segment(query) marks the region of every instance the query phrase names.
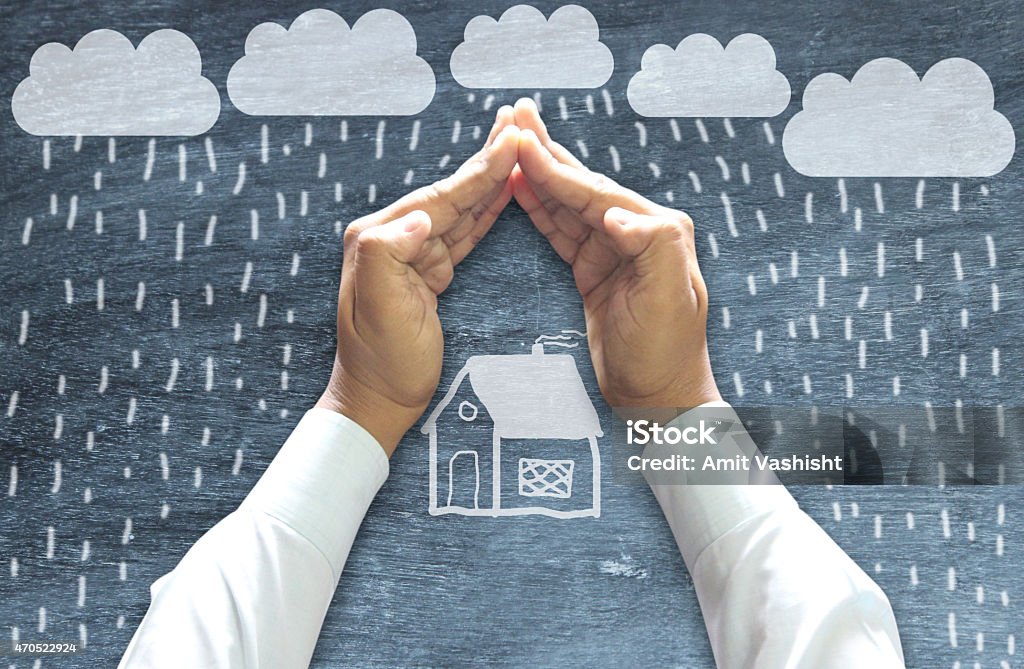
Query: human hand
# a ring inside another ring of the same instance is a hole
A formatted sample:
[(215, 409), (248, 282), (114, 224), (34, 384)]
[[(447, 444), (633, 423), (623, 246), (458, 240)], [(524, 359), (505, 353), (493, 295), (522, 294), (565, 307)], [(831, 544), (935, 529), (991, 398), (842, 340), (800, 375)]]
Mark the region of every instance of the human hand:
[(338, 343), (330, 383), (316, 405), (345, 414), (372, 434), (390, 457), (402, 436), (424, 412), (439, 383), (444, 339), (437, 311), (437, 297), (451, 283), (454, 267), (477, 245), (511, 198), (510, 174), (516, 163), (519, 133), (511, 106), (501, 108), (484, 147), (448, 178), (410, 193), (380, 211), (352, 222), (346, 229), (337, 318)]
[(708, 296), (695, 253), (693, 221), (684, 213), (661, 206), (584, 167), (569, 151), (551, 139), (532, 100), (522, 98), (514, 107), (514, 123), (521, 129), (517, 166), (511, 177), (514, 196), (561, 258), (570, 264), (584, 303), (590, 352), (601, 391), (611, 406), (656, 408), (691, 407), (720, 398), (710, 364), (706, 338)]

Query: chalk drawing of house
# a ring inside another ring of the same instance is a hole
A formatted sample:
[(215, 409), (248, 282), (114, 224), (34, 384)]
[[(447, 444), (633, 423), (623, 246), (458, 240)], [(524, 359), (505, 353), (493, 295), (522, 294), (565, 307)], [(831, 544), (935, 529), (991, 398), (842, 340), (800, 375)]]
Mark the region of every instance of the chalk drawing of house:
[(556, 518), (600, 517), (600, 457), (597, 440), (604, 433), (571, 354), (545, 354), (543, 343), (534, 344), (531, 354), (471, 356), (420, 430), (429, 436), (429, 511), (430, 515), (502, 516), (541, 515)]

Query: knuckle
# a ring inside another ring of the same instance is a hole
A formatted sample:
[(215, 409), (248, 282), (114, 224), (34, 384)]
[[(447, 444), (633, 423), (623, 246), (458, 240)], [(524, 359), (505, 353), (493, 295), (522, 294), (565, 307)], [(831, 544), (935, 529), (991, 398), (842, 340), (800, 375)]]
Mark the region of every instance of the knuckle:
[(433, 240), (428, 241), (425, 250), (425, 257), (428, 262), (443, 262), (447, 261), (449, 253), (448, 247), (442, 239), (438, 238)]
[(680, 210), (674, 209), (667, 209), (668, 214), (665, 218), (674, 226), (687, 233), (692, 233), (694, 228), (693, 222), (689, 215)]
[(442, 267), (441, 273), (443, 284), (446, 286), (453, 280), (454, 276), (454, 268), (451, 262), (445, 262)]
[(491, 157), (491, 151), (488, 147), (479, 151), (466, 161), (465, 167), (469, 176), (473, 177), (477, 177), (487, 172), (490, 165)]
[(657, 229), (666, 237), (674, 241), (683, 239), (686, 232), (682, 223), (673, 217), (661, 217), (657, 219)]
[(691, 283), (693, 291), (697, 300), (698, 309), (702, 316), (706, 316), (708, 311), (709, 299), (708, 289), (701, 273), (698, 270), (692, 273), (691, 279)]
[(595, 193), (600, 196), (606, 195), (611, 193), (615, 190), (616, 186), (614, 181), (602, 174), (594, 173), (592, 180), (592, 187)]
[(343, 239), (343, 244), (347, 247), (355, 245), (361, 233), (365, 228), (365, 224), (363, 219), (358, 219), (352, 222), (346, 227)]
[(444, 212), (448, 215), (457, 217), (465, 213), (453, 202), (453, 195), (457, 189), (457, 182), (452, 175), (424, 187), (421, 192), (424, 204), (430, 208)]
[(366, 230), (359, 234), (355, 239), (355, 249), (357, 254), (373, 253), (380, 249), (383, 243), (381, 237), (370, 230)]
[(694, 226), (692, 221), (688, 215), (682, 211), (671, 209), (666, 209), (667, 215), (659, 217), (660, 227), (663, 233), (676, 240), (692, 239), (694, 234)]
[(692, 234), (695, 227), (692, 218), (687, 213), (680, 210), (675, 210), (676, 219), (686, 232)]
[(423, 194), (425, 201), (432, 203), (436, 203), (444, 199), (445, 195), (450, 191), (450, 184), (449, 177), (445, 178), (430, 184), (424, 188)]
[(424, 186), (414, 191), (407, 196), (415, 205), (416, 209), (428, 209), (436, 207), (436, 204), (442, 199), (442, 195), (439, 184), (442, 182), (438, 181)]
[(474, 248), (481, 242), (486, 235), (486, 230), (475, 228), (469, 232), (468, 236), (470, 240), (470, 245)]

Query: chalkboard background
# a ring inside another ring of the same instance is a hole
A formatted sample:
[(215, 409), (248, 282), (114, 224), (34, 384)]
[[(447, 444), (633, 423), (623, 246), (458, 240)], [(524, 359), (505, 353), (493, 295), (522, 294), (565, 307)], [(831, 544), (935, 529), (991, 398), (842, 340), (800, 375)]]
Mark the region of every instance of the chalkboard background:
[[(93, 28), (116, 28), (134, 41), (167, 26), (189, 34), (202, 51), (205, 75), (222, 90), (223, 115), (205, 137), (156, 139), (151, 177), (144, 181), (149, 139), (118, 138), (111, 163), (107, 138), (53, 138), (44, 168), (44, 139), (22, 133), (3, 104), (0, 286), (0, 480), (0, 624), (22, 639), (88, 639), (88, 655), (42, 661), (41, 666), (113, 666), (147, 608), (149, 583), (173, 567), (191, 543), (238, 504), (328, 379), (342, 229), (350, 221), (449, 172), (479, 146), (497, 107), (531, 91), (467, 91), (452, 80), (447, 61), (470, 17), (504, 11), (507, 3), (385, 3), (407, 16), (439, 84), (433, 103), (417, 117), (385, 120), (382, 158), (374, 159), (378, 118), (341, 118), (248, 118), (230, 106), (223, 83), (252, 26), (269, 19), (286, 25), (310, 5), (291, 2), (3, 3), (0, 91), (8, 102), (36, 47), (53, 40), (70, 45)], [(994, 85), (996, 106), (1024, 137), (1024, 8), (1018, 0), (983, 0), (976, 3), (588, 3), (616, 59), (616, 72), (602, 91), (544, 91), (540, 102), (553, 135), (599, 169), (654, 200), (686, 209), (696, 221), (698, 250), (711, 293), (710, 347), (721, 390), (733, 402), (753, 404), (1019, 405), (1024, 181), (1021, 155), (993, 179), (927, 179), (919, 209), (916, 179), (880, 179), (884, 212), (876, 204), (874, 180), (846, 179), (850, 209), (841, 214), (836, 180), (803, 178), (787, 166), (781, 151), (782, 131), (810, 77), (829, 70), (848, 77), (872, 57), (895, 56), (922, 73), (942, 57), (965, 56), (985, 68)], [(312, 666), (714, 666), (692, 585), (650, 491), (605, 478), (602, 516), (594, 521), (427, 515), (427, 442), (414, 429), (391, 461), (391, 476), (366, 519), (323, 629)], [(1022, 487), (795, 488), (802, 506), (878, 581), (893, 601), (909, 666), (1020, 666), (1024, 629), (1021, 578)], [(585, 327), (570, 273), (514, 204), (460, 269), (439, 307), (447, 341), (441, 394), (470, 355), (523, 351), (538, 335)], [(795, 94), (787, 112), (765, 124), (758, 119), (705, 120), (706, 143), (693, 119), (679, 119), (679, 140), (665, 119), (640, 119), (628, 107), (624, 91), (646, 48), (697, 32), (721, 39), (752, 31), (769, 39)], [(607, 431), (609, 420), (583, 346), (573, 352)], [(325, 4), (352, 22), (376, 3)], [(730, 202), (738, 236), (728, 233), (723, 192)], [(422, 122), (418, 147), (409, 150), (413, 120)], [(847, 249), (848, 275), (840, 276), (838, 248)], [(885, 275), (877, 269), (878, 243), (885, 244)], [(139, 240), (139, 208), (146, 211), (147, 235)], [(929, 355), (922, 357), (920, 330), (929, 330)], [(266, 123), (268, 153), (261, 161), (261, 126)], [(892, 313), (892, 339), (886, 339), (882, 319)], [(179, 180), (179, 151), (186, 155), (186, 175)], [(136, 309), (139, 282), (146, 283), (142, 308)], [(915, 260), (916, 238), (923, 238), (923, 259)], [(236, 194), (241, 162), (247, 176)], [(813, 222), (804, 214), (812, 193)], [(218, 222), (207, 244), (210, 216)]]

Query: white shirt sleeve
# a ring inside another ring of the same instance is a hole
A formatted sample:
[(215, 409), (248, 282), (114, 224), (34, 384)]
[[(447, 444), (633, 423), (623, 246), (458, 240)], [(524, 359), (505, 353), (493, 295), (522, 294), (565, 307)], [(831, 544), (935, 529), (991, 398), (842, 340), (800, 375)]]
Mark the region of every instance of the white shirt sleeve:
[[(875, 669), (903, 667), (903, 655), (893, 611), (884, 593), (799, 506), (783, 485), (732, 485), (654, 484), (650, 484), (668, 521), (693, 580), (718, 669), (764, 668), (815, 669), (868, 667)], [(727, 410), (739, 428), (732, 447), (749, 455), (755, 447), (733, 411), (726, 403), (710, 404)]]
[(376, 440), (358, 424), (333, 411), (315, 408), (306, 413), (259, 481), (238, 509), (216, 524), (193, 545), (174, 569), (151, 585), (151, 605), (120, 662), (122, 668), (155, 667), (308, 667), (324, 618), (358, 528), (371, 502), (388, 475), (388, 459)]

